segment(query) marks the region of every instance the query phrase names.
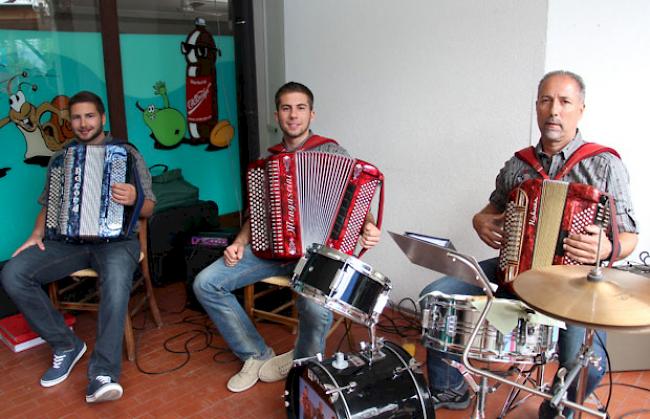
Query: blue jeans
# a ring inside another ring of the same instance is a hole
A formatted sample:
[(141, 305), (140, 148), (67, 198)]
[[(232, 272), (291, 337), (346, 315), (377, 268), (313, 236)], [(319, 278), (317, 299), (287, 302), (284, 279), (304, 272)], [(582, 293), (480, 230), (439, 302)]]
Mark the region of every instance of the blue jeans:
[[(222, 257), (201, 271), (195, 279), (193, 286), (194, 293), (235, 355), (244, 361), (250, 358), (265, 359), (270, 357), (271, 351), (233, 294), (234, 290), (258, 282), (267, 277), (282, 275), (291, 276), (296, 263), (295, 261), (285, 261), (267, 260), (259, 258), (252, 253), (250, 246), (246, 246), (243, 258), (233, 267), (226, 267)], [(294, 356), (296, 358), (312, 356), (318, 353), (324, 353), (326, 334), (330, 327), (332, 320), (332, 313), (311, 300), (300, 297), (297, 304), (300, 319), (298, 336)]]
[(43, 285), (63, 278), (75, 271), (90, 267), (99, 273), (100, 301), (95, 346), (88, 367), (89, 380), (98, 375), (107, 375), (117, 382), (121, 372), (122, 350), (125, 319), (133, 280), (133, 275), (138, 265), (140, 248), (138, 240), (134, 238), (129, 240), (107, 243), (77, 244), (58, 241), (44, 241), (45, 250), (41, 251), (37, 246), (29, 247), (7, 262), (2, 271), (1, 278), (4, 289), (27, 320), (31, 328), (41, 336), (55, 351), (73, 348), (79, 339), (66, 325), (61, 314), (53, 306), (47, 294), (43, 289)]
[[(459, 389), (463, 384), (463, 377), (458, 371), (443, 361), (448, 355), (438, 351), (427, 349), (427, 365), (429, 382), (432, 392), (438, 393), (447, 389)], [(567, 324), (566, 330), (561, 329), (559, 333), (558, 347), (559, 365), (568, 369), (575, 365), (576, 357), (583, 342), (585, 329), (581, 327)], [(421, 292), (421, 296), (436, 290), (447, 294), (482, 295), (483, 291), (480, 287), (471, 285), (452, 277), (446, 276), (426, 286)], [(589, 369), (587, 384), (587, 395), (593, 391), (605, 374), (606, 362), (605, 352), (598, 338), (594, 337), (592, 348), (597, 356), (601, 357), (600, 371), (592, 365)], [(490, 282), (495, 282), (498, 259), (494, 258), (482, 261), (480, 265)], [(496, 296), (502, 298), (517, 298), (505, 291), (498, 290)], [(569, 400), (575, 401), (576, 389), (574, 384), (568, 393)], [(597, 331), (603, 343), (605, 343), (606, 335), (604, 331)]]

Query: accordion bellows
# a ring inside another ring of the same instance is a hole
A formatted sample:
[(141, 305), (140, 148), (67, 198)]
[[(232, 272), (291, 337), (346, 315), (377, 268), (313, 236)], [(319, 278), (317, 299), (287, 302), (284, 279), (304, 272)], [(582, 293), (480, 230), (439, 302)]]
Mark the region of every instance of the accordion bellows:
[(107, 240), (116, 239), (123, 236), (128, 225), (128, 215), (123, 205), (115, 202), (111, 199), (111, 186), (116, 183), (125, 183), (129, 181), (130, 162), (127, 149), (120, 145), (80, 145), (70, 146), (51, 163), (48, 184), (45, 227), (47, 237), (51, 239)]
[(369, 163), (342, 155), (313, 151), (283, 153), (250, 163), (247, 173), (248, 198), (251, 227), (251, 249), (259, 257), (270, 259), (295, 259), (301, 257), (311, 244), (323, 244), (348, 254), (354, 252), (367, 214), (378, 187), (382, 186), (383, 176), (377, 168)]
[(590, 185), (553, 180), (530, 179), (513, 189), (509, 196), (504, 215), (504, 239), (500, 252), (497, 279), (500, 284), (504, 284), (512, 290), (511, 283), (518, 274), (530, 269), (553, 265), (574, 265), (580, 264), (563, 253), (563, 240), (570, 234), (584, 234), (586, 226), (593, 224), (607, 226), (610, 221), (609, 195), (601, 192)]

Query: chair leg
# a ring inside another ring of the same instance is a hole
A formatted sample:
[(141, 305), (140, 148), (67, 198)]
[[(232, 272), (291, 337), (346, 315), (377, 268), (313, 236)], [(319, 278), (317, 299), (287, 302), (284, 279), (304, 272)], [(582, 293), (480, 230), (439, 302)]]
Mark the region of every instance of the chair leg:
[(244, 288), (244, 307), (245, 311), (248, 315), (252, 322), (255, 323), (254, 312), (254, 284), (250, 284)]
[(134, 362), (136, 358), (136, 353), (134, 332), (130, 314), (127, 311), (125, 321), (125, 328), (124, 335), (127, 355), (128, 361)]
[(151, 281), (149, 273), (148, 264), (143, 262), (142, 274), (144, 278), (145, 289), (146, 291), (146, 296), (149, 303), (149, 307), (157, 327), (161, 328), (163, 324), (160, 312), (157, 303), (153, 287)]
[[(298, 319), (297, 298), (298, 300), (297, 294), (296, 292), (292, 292), (292, 305), (291, 314), (292, 318), (297, 319)], [(298, 325), (295, 325), (292, 329), (292, 334), (297, 334), (298, 330)]]

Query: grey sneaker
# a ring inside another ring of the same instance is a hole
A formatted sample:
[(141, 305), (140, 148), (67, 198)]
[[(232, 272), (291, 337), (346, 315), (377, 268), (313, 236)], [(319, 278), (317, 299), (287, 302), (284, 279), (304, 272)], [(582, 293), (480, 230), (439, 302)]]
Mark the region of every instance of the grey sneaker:
[(112, 378), (108, 376), (98, 376), (91, 380), (88, 386), (86, 394), (86, 402), (91, 403), (116, 400), (120, 398), (123, 393), (123, 389), (120, 384), (112, 380)]
[(293, 364), (293, 359), (294, 351), (293, 350), (274, 357), (266, 361), (259, 371), (259, 379), (264, 382), (273, 382), (286, 379), (287, 376)]
[(84, 342), (79, 341), (76, 347), (72, 349), (62, 351), (60, 350), (55, 351), (53, 356), (52, 367), (48, 369), (42, 377), (40, 381), (41, 386), (46, 387), (50, 387), (60, 383), (68, 377), (75, 364), (79, 361), (86, 351), (87, 348)]
[[(254, 386), (259, 378), (259, 372), (262, 366), (268, 360), (261, 360), (250, 358), (244, 362), (242, 369), (229, 380), (226, 387), (232, 392), (242, 392)], [(272, 357), (276, 354), (272, 353)]]
[(435, 410), (442, 408), (452, 410), (464, 410), (470, 405), (470, 393), (468, 388), (464, 385), (459, 389), (449, 389), (438, 392), (432, 392), (432, 398)]

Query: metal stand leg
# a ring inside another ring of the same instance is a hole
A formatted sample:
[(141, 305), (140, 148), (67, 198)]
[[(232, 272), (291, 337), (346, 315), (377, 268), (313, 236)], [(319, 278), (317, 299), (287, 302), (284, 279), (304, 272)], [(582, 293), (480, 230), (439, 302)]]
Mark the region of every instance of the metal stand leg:
[[(515, 381), (524, 385), (527, 383), (532, 385), (533, 388), (543, 391), (545, 387), (543, 380), (544, 378), (545, 364), (537, 364), (527, 371), (522, 371), (517, 367), (513, 368), (519, 372)], [(518, 400), (517, 399), (521, 393), (520, 388), (513, 387), (510, 391), (506, 399), (498, 419), (503, 419), (511, 411), (523, 404), (526, 400), (532, 396), (532, 394), (527, 394), (522, 398)], [(530, 378), (535, 372), (536, 378)]]
[(487, 377), (481, 377), (481, 383), (478, 391), (476, 394), (475, 406), (473, 415), (472, 416), (473, 419), (485, 419), (485, 406), (487, 395), (490, 389), (488, 382)]

